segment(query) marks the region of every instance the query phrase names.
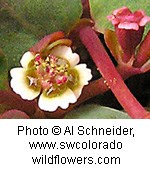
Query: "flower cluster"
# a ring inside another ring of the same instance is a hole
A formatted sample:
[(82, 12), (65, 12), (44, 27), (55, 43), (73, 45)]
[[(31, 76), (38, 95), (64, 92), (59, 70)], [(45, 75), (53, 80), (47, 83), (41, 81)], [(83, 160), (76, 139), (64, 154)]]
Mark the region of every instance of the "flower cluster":
[(142, 39), (143, 35), (145, 26), (149, 21), (150, 23), (150, 17), (146, 15), (144, 11), (143, 10), (139, 10), (132, 13), (127, 7), (123, 7), (113, 11), (112, 15), (111, 15), (106, 18), (111, 21), (115, 28), (115, 32), (108, 30), (106, 31), (105, 36), (105, 40), (107, 45), (110, 49), (112, 53), (117, 60), (118, 62), (121, 66), (125, 65), (131, 69), (134, 70), (135, 74), (138, 73), (145, 72), (149, 70), (150, 70), (149, 52), (150, 52), (149, 46), (150, 42), (150, 30), (145, 37), (142, 42)]
[(112, 24), (116, 26), (121, 29), (131, 30), (129, 29), (138, 30), (140, 29), (138, 28), (145, 26), (146, 24), (146, 23), (150, 21), (150, 17), (145, 15), (145, 12), (142, 10), (135, 11), (133, 14), (129, 9), (130, 8), (124, 7), (118, 9), (113, 11), (113, 14), (107, 17), (111, 22), (112, 20)]
[(23, 99), (32, 100), (39, 96), (38, 104), (41, 109), (47, 111), (55, 111), (59, 106), (63, 109), (67, 109), (70, 103), (75, 103), (80, 95), (83, 87), (88, 84), (88, 82), (92, 77), (91, 70), (86, 67), (86, 64), (79, 64), (79, 55), (72, 52), (71, 48), (65, 45), (58, 45), (51, 49), (48, 53), (44, 54), (40, 53), (34, 53), (29, 51), (24, 54), (20, 62), (22, 67), (15, 68), (11, 69), (10, 73), (12, 78), (10, 83), (13, 91), (20, 95)]

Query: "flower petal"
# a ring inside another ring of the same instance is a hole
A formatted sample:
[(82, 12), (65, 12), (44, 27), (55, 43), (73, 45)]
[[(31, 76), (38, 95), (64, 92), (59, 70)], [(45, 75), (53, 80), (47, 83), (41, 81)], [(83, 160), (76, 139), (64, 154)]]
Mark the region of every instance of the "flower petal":
[(146, 23), (150, 22), (150, 17), (148, 16), (144, 16), (139, 23), (140, 26), (145, 26), (146, 24)]
[(75, 53), (73, 53), (71, 48), (66, 46), (59, 46), (55, 47), (53, 50), (52, 48), (51, 54), (56, 56), (61, 57), (69, 61), (70, 65), (73, 66), (74, 66), (79, 63), (79, 55)]
[(139, 29), (139, 25), (137, 23), (123, 22), (124, 23), (119, 23), (118, 28), (121, 29), (125, 29), (129, 30), (133, 29), (134, 30), (138, 30)]
[(78, 71), (79, 77), (79, 85), (73, 89), (74, 95), (75, 93), (76, 98), (79, 98), (80, 94), (81, 95), (83, 87), (85, 86), (83, 85), (87, 85), (89, 80), (91, 80), (92, 77), (91, 70), (86, 67), (86, 64), (80, 64), (76, 66), (75, 65), (75, 69)]
[(40, 94), (42, 95), (40, 96), (38, 104), (40, 109), (47, 111), (51, 111), (50, 112), (57, 110), (58, 107), (62, 107), (60, 108), (64, 109), (68, 108), (70, 102), (71, 103), (75, 103), (77, 100), (76, 96), (74, 95), (73, 91), (68, 88), (64, 93), (59, 96), (55, 97), (49, 97), (44, 94)]
[(10, 74), (12, 78), (22, 78), (24, 75), (24, 71), (26, 70), (21, 67), (17, 67), (19, 68), (14, 68), (10, 70)]
[(128, 8), (124, 6), (125, 7), (122, 7), (113, 11), (113, 15), (128, 15), (132, 13)]
[(107, 19), (112, 22), (113, 25), (117, 25), (119, 22), (120, 21), (116, 18), (115, 17), (114, 15), (110, 15), (106, 17), (108, 18)]
[(11, 69), (10, 73), (12, 78), (10, 82), (10, 84), (14, 92), (18, 94), (24, 99), (28, 100), (32, 100), (37, 97), (40, 93), (40, 89), (36, 90), (34, 90), (28, 87), (28, 85), (27, 85), (25, 77), (26, 77), (26, 70), (22, 68), (14, 68), (12, 69)]
[(27, 68), (30, 61), (35, 58), (34, 54), (29, 51), (25, 53), (22, 57), (20, 61), (20, 62), (22, 66), (22, 67)]
[(79, 77), (80, 86), (81, 84), (83, 86), (88, 84), (88, 81), (92, 79), (91, 69), (88, 69), (86, 66), (86, 64), (80, 64), (76, 66), (75, 65), (75, 69), (78, 71)]
[(73, 91), (77, 99), (78, 99), (82, 92), (83, 86), (84, 85), (80, 85), (79, 83), (78, 87), (76, 87)]

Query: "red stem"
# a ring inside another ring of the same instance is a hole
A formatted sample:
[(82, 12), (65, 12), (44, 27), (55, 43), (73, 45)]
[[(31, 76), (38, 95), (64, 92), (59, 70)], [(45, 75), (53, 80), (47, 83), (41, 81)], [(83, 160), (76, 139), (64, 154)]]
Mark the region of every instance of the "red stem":
[(81, 40), (88, 50), (99, 70), (105, 80), (106, 80), (107, 84), (110, 88), (116, 97), (117, 99), (126, 111), (131, 117), (132, 118), (143, 118), (146, 116), (150, 115), (150, 113), (145, 110), (132, 94), (127, 87), (124, 82), (120, 75), (117, 71), (115, 67), (109, 57), (104, 48), (102, 44), (99, 40), (98, 37), (91, 27), (86, 27), (82, 29), (81, 29), (79, 33)]
[(82, 18), (91, 18), (90, 7), (89, 0), (81, 0), (83, 8)]

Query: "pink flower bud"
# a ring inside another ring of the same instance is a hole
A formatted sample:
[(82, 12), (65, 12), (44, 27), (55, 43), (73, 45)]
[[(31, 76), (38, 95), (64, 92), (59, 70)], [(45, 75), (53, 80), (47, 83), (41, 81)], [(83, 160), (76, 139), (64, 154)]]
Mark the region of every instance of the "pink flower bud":
[(128, 62), (130, 58), (134, 55), (135, 51), (135, 49), (140, 42), (141, 42), (144, 30), (144, 25), (145, 27), (146, 23), (150, 22), (150, 17), (146, 16), (144, 11), (142, 10), (135, 11), (133, 14), (127, 7), (123, 7), (113, 11), (113, 14), (107, 17), (112, 23), (114, 25), (116, 34), (119, 42), (122, 48), (125, 55), (124, 56), (124, 62)]

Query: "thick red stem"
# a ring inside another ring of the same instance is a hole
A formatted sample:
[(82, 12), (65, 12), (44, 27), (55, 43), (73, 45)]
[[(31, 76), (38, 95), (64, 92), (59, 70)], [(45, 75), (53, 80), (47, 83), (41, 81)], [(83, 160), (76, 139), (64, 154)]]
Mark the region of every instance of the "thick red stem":
[(106, 83), (108, 86), (112, 91), (116, 97), (117, 99), (126, 111), (131, 117), (132, 118), (143, 118), (148, 115), (150, 115), (150, 113), (145, 110), (132, 94), (127, 87), (124, 82), (120, 75), (117, 71), (115, 67), (109, 57), (104, 48), (102, 44), (99, 40), (98, 37), (91, 27), (86, 27), (82, 29), (81, 29), (79, 33), (81, 40), (86, 47), (98, 68), (103, 77), (106, 81)]

